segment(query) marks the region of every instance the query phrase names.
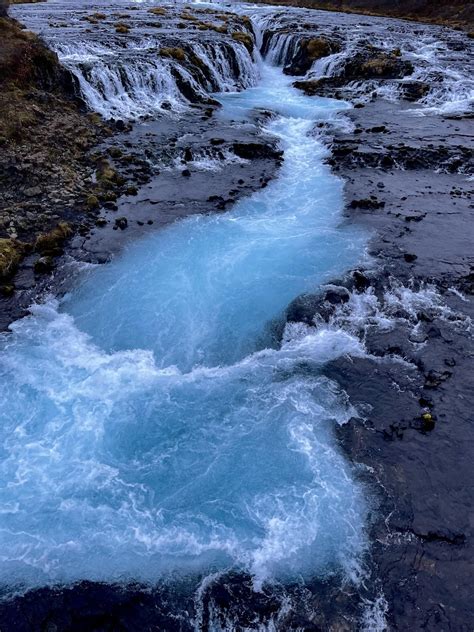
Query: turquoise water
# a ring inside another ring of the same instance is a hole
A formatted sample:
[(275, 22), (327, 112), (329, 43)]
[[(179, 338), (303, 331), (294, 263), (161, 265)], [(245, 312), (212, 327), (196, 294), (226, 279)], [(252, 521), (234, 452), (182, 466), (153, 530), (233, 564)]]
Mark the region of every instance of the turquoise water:
[(341, 569), (353, 578), (366, 545), (364, 531), (367, 507), (363, 492), (334, 441), (334, 425), (345, 421), (353, 412), (344, 395), (319, 372), (325, 363), (344, 354), (362, 352), (356, 339), (337, 329), (287, 328), (282, 346), (274, 345), (272, 325), (293, 298), (344, 271), (361, 257), (366, 237), (354, 228), (341, 226), (342, 186), (323, 163), (325, 150), (312, 131), (316, 122), (337, 117), (341, 103), (301, 96), (278, 69), (263, 66), (261, 83), (255, 88), (223, 98), (223, 117), (243, 117), (256, 106), (277, 112), (267, 129), (279, 138), (286, 157), (279, 177), (266, 188), (239, 203), (227, 214), (191, 217), (133, 244), (111, 264), (93, 269), (65, 300), (33, 307), (31, 317), (15, 323), (3, 341), (0, 362), (0, 547), (2, 583), (32, 586), (83, 579), (125, 580), (130, 578), (153, 581), (169, 573), (210, 572), (215, 569), (242, 568), (252, 573), (257, 590), (265, 582), (321, 575)]

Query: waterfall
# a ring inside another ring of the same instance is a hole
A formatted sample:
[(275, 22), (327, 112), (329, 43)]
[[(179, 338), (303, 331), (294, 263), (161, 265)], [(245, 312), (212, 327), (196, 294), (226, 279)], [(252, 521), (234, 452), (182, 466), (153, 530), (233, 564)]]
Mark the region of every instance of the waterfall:
[(202, 41), (194, 40), (184, 42), (181, 46), (185, 53), (185, 61), (160, 56), (160, 49), (166, 47), (166, 42), (159, 37), (143, 40), (131, 40), (120, 47), (114, 39), (99, 43), (80, 40), (73, 43), (53, 42), (53, 46), (63, 64), (77, 77), (84, 98), (90, 108), (108, 118), (134, 119), (152, 114), (166, 108), (176, 112), (183, 111), (190, 102), (205, 102), (212, 92), (235, 91), (249, 87), (255, 83), (258, 77), (257, 68), (248, 50), (241, 43), (214, 38)]

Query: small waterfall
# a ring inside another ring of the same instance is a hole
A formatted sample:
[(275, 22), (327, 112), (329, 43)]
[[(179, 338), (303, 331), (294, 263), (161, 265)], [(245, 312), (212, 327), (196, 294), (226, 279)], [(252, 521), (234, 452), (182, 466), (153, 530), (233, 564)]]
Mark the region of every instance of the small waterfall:
[(211, 92), (237, 91), (253, 85), (258, 77), (257, 67), (246, 47), (238, 42), (214, 38), (207, 41), (187, 41), (182, 44), (185, 59), (176, 59), (160, 56), (160, 51), (167, 44), (159, 38), (127, 42), (126, 46), (121, 46), (114, 40), (104, 43), (81, 41), (63, 44), (55, 42), (54, 47), (64, 65), (77, 77), (84, 98), (91, 109), (100, 113), (106, 118), (120, 118), (133, 119), (152, 114), (162, 108), (180, 112), (191, 102), (202, 102), (207, 100)]
[(263, 49), (262, 52), (270, 64), (280, 66), (284, 66), (290, 63), (296, 51), (297, 46), (301, 38), (300, 34), (284, 32), (269, 33), (264, 39)]

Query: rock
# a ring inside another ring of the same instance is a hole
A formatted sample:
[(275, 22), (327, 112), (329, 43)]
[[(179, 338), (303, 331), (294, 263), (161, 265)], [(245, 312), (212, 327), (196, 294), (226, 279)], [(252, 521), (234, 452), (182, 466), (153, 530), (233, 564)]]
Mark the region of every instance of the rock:
[(104, 218), (98, 218), (95, 223), (97, 227), (103, 227), (107, 225), (107, 220)]
[(427, 83), (419, 81), (408, 81), (401, 84), (402, 97), (409, 101), (417, 101), (424, 97), (430, 91), (430, 87)]
[(123, 23), (116, 23), (115, 28), (116, 33), (123, 34), (128, 34), (130, 31), (130, 25)]
[(232, 147), (234, 152), (238, 157), (249, 160), (253, 159), (262, 158), (282, 160), (283, 156), (283, 152), (281, 150), (277, 149), (275, 145), (269, 143), (257, 142), (234, 142)]
[(348, 290), (344, 287), (340, 286), (331, 286), (324, 294), (324, 300), (334, 305), (345, 303), (350, 300), (350, 294)]
[(189, 169), (184, 169), (181, 173), (182, 176), (186, 177), (190, 177), (191, 175), (191, 173)]
[(126, 229), (128, 225), (128, 221), (126, 217), (120, 217), (115, 220), (115, 226), (120, 229), (122, 230)]
[(417, 255), (408, 253), (405, 253), (404, 256), (404, 260), (408, 263), (412, 263), (417, 259)]
[(170, 58), (179, 61), (186, 61), (186, 53), (183, 48), (175, 47), (164, 47), (159, 50), (159, 55), (166, 58)]
[(313, 38), (300, 40), (297, 51), (289, 65), (284, 68), (284, 73), (290, 75), (305, 75), (312, 66), (315, 61), (340, 51), (340, 47), (339, 43), (323, 37)]
[(35, 273), (42, 274), (50, 273), (54, 267), (54, 258), (51, 256), (42, 256), (35, 262), (34, 269)]
[(252, 54), (254, 46), (254, 41), (252, 37), (249, 33), (243, 32), (232, 32), (232, 38), (236, 41), (242, 43), (247, 49), (250, 54)]
[(385, 207), (385, 201), (379, 201), (375, 198), (364, 198), (366, 199), (354, 200), (350, 201), (350, 208), (355, 209), (374, 210)]
[(118, 207), (116, 203), (112, 201), (108, 201), (103, 203), (103, 205), (105, 209), (114, 211), (118, 210)]
[(15, 286), (13, 285), (2, 285), (4, 286), (0, 286), (0, 294), (6, 298), (10, 297), (14, 294), (15, 290)]
[(435, 425), (435, 419), (431, 413), (429, 412), (424, 412), (421, 417), (423, 426), (423, 430), (427, 431), (431, 431), (434, 429)]
[(42, 192), (41, 187), (37, 186), (33, 186), (35, 187), (29, 187), (24, 190), (24, 194), (28, 197), (36, 197), (40, 196)]
[(354, 286), (356, 290), (360, 292), (364, 291), (370, 287), (370, 281), (368, 277), (362, 272), (358, 270), (352, 272), (352, 277), (354, 281)]

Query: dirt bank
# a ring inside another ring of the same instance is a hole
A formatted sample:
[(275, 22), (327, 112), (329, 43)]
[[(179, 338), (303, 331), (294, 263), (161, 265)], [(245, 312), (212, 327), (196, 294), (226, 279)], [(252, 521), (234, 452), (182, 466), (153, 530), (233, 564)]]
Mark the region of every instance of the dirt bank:
[(344, 12), (378, 16), (385, 16), (451, 26), (464, 29), (470, 32), (474, 30), (474, 3), (457, 0), (447, 3), (438, 0), (434, 1), (426, 0), (410, 0), (406, 2), (394, 2), (390, 0), (291, 0), (256, 0), (257, 3), (318, 9), (330, 11)]

